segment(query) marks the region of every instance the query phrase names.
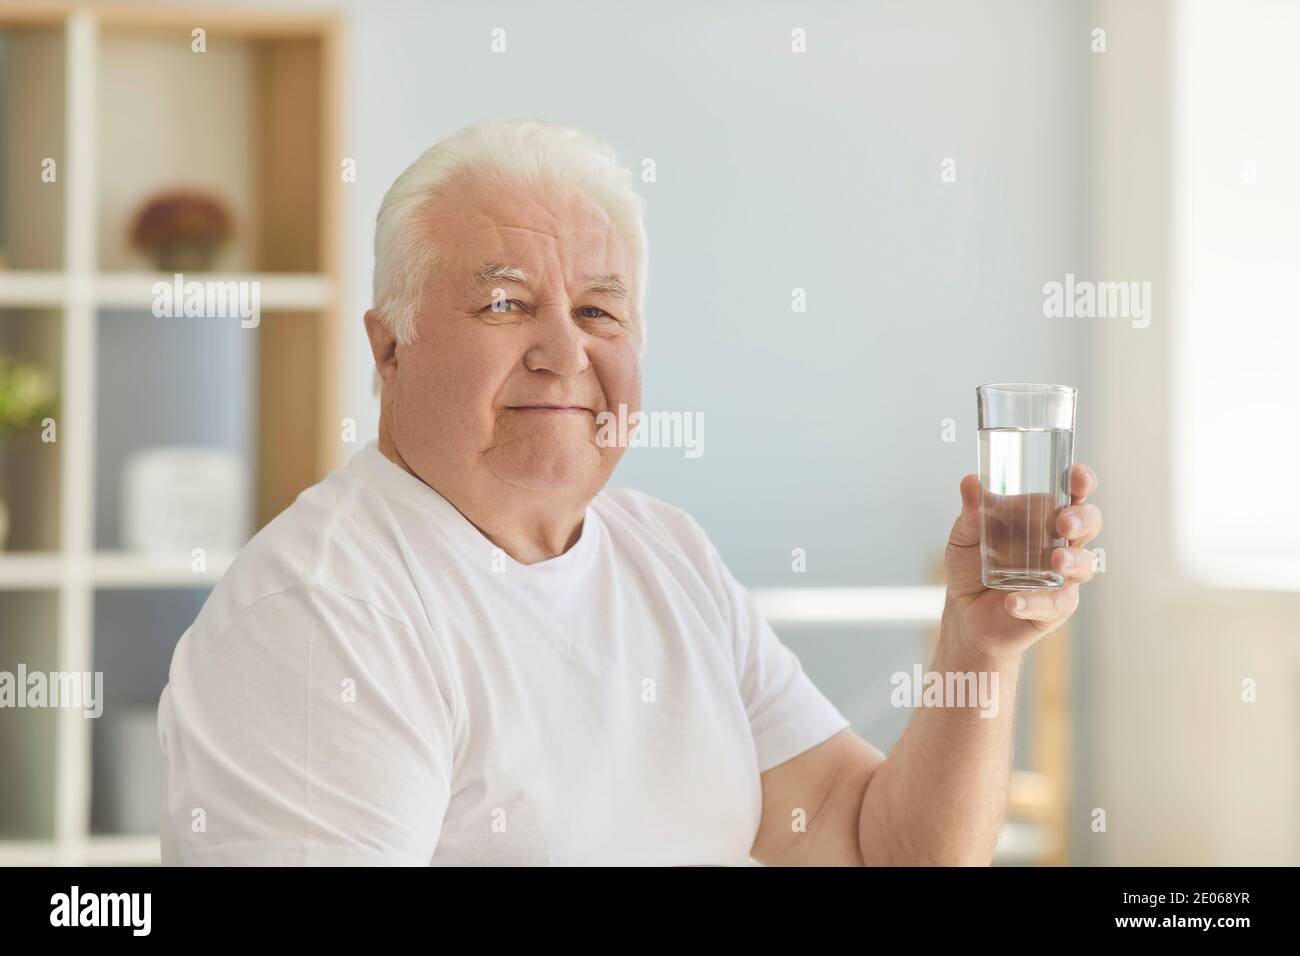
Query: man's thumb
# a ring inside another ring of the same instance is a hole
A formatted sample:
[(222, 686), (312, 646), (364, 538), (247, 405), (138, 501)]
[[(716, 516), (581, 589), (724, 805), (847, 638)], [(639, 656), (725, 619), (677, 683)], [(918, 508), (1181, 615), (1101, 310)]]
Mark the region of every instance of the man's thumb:
[(979, 543), (979, 521), (980, 487), (978, 476), (969, 473), (961, 480), (959, 488), (962, 500), (962, 510), (953, 527), (949, 543), (959, 547), (975, 545)]

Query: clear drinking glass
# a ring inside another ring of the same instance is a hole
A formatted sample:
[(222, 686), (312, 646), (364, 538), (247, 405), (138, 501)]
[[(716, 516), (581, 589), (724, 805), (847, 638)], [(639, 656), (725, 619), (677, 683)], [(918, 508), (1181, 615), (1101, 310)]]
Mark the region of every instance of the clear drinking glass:
[(1056, 537), (1055, 522), (1060, 510), (1069, 504), (1077, 389), (1068, 386), (1016, 383), (985, 385), (977, 388), (980, 500), (980, 546), (982, 581), (986, 587), (1010, 590), (1063, 587), (1064, 579), (1051, 565), (1052, 549), (1065, 546), (1066, 540)]

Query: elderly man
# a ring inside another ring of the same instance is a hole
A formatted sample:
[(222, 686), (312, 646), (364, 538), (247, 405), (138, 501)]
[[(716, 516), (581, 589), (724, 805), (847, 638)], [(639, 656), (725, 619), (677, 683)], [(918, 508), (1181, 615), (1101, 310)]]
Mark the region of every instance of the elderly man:
[(996, 717), (972, 707), (918, 710), (889, 758), (854, 734), (773, 633), (694, 519), (638, 491), (604, 488), (625, 449), (597, 438), (600, 413), (639, 408), (647, 250), (640, 203), (609, 149), (573, 131), (527, 122), (470, 127), (424, 153), (388, 190), (377, 220), (374, 308), (364, 317), (383, 396), (378, 439), (297, 500), (247, 544), (178, 645), (159, 709), (159, 739), (168, 760), (163, 862), (209, 864), (746, 864), (988, 864), (1006, 808), (1016, 678), (1023, 652), (1069, 617), (1093, 565), (1084, 546), (1100, 529), (1092, 471), (1078, 466), (1057, 528), (1070, 545), (1052, 556), (1068, 585), (1059, 591), (991, 592), (980, 585), (977, 478), (967, 475), (947, 550), (948, 598), (933, 670), (998, 675)]

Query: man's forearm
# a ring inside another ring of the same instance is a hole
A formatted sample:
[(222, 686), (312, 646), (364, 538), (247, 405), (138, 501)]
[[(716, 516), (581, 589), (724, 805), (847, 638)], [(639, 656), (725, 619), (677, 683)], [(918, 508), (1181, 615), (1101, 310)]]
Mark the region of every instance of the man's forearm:
[(863, 796), (858, 833), (864, 862), (868, 865), (909, 864), (987, 865), (991, 860), (1006, 809), (1012, 757), (1014, 709), (1020, 659), (993, 660), (969, 646), (961, 632), (955, 607), (950, 600), (944, 611), (940, 637), (930, 670), (941, 675), (974, 673), (991, 690), (996, 687), (996, 714), (982, 717), (978, 698), (958, 708), (945, 698), (945, 707), (918, 707), (901, 739), (870, 779)]

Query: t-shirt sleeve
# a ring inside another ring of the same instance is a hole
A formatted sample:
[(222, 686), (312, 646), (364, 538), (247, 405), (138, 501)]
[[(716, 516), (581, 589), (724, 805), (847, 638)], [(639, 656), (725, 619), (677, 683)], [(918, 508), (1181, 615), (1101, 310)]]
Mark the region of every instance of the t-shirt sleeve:
[(764, 772), (810, 749), (851, 724), (805, 673), (798, 658), (777, 636), (761, 614), (752, 595), (727, 574), (733, 590), (735, 641), (739, 684), (756, 750), (760, 772)]
[(796, 654), (782, 643), (762, 614), (753, 596), (736, 580), (702, 529), (689, 519), (710, 567), (709, 577), (718, 591), (730, 626), (738, 682), (758, 759), (759, 772), (764, 772), (815, 746), (851, 724), (805, 673)]
[(218, 632), (205, 632), (198, 622), (180, 641), (159, 706), (157, 732), (167, 763), (162, 831), (163, 864), (206, 865), (427, 865), (434, 854), (450, 794), (453, 746), (452, 714), (412, 628), (362, 601), (313, 584), (300, 583), (252, 603)]

